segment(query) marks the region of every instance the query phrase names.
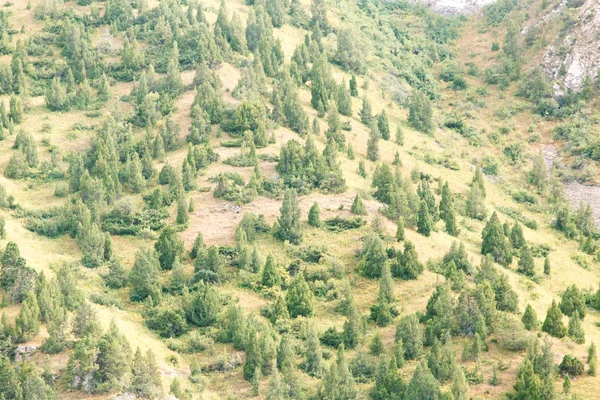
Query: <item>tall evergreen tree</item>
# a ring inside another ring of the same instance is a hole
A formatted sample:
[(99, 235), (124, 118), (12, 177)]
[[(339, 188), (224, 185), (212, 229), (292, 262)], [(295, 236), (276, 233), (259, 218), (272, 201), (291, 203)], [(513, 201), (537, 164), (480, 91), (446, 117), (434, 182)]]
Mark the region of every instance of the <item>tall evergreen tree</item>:
[(411, 126), (417, 130), (424, 133), (431, 134), (434, 129), (433, 114), (430, 100), (422, 93), (418, 91), (413, 91), (409, 103), (409, 114), (408, 121)]
[(316, 227), (321, 227), (320, 210), (318, 202), (314, 202), (309, 211), (308, 218), (308, 224), (311, 226)]
[(380, 157), (379, 152), (379, 146), (380, 134), (376, 124), (373, 123), (371, 126), (369, 137), (367, 144), (367, 158), (371, 161), (375, 162), (379, 160)]
[(377, 125), (381, 136), (383, 140), (387, 140), (386, 141), (390, 139), (390, 131), (389, 122), (384, 108), (379, 115), (378, 113), (377, 120)]
[(417, 223), (417, 232), (425, 236), (429, 237), (431, 233), (433, 223), (429, 209), (426, 201), (422, 200), (421, 201), (418, 214)]
[(283, 241), (287, 240), (291, 243), (297, 245), (301, 243), (303, 235), (300, 221), (301, 211), (297, 201), (296, 192), (293, 190), (287, 190), (284, 195), (284, 198), (282, 206), (280, 210), (281, 215), (278, 219), (278, 228), (274, 236)]
[(131, 299), (135, 301), (144, 301), (148, 296), (152, 297), (153, 301), (156, 302), (160, 299), (160, 264), (155, 253), (147, 249), (137, 251), (134, 264), (129, 276), (129, 280), (132, 286)]
[(504, 230), (497, 216), (496, 211), (494, 213), (486, 225), (482, 232), (482, 239), (483, 237), (481, 252), (484, 255), (491, 254), (495, 261), (504, 266), (510, 265), (512, 261), (512, 253), (508, 242), (505, 237)]
[(313, 312), (313, 295), (302, 273), (298, 273), (289, 286), (286, 296), (286, 301), (290, 317), (294, 318), (298, 316), (310, 316)]
[(363, 96), (362, 101), (362, 105), (361, 109), (359, 113), (360, 117), (362, 123), (367, 126), (371, 126), (373, 119), (372, 111), (370, 102), (366, 96)]
[(542, 331), (546, 332), (554, 337), (561, 338), (567, 334), (567, 330), (562, 321), (563, 314), (554, 300), (553, 300), (550, 308), (548, 309), (547, 314), (542, 326)]
[(366, 237), (361, 251), (361, 259), (358, 264), (358, 269), (360, 273), (368, 278), (372, 279), (380, 277), (383, 266), (387, 260), (387, 255), (382, 241), (377, 234), (373, 233)]

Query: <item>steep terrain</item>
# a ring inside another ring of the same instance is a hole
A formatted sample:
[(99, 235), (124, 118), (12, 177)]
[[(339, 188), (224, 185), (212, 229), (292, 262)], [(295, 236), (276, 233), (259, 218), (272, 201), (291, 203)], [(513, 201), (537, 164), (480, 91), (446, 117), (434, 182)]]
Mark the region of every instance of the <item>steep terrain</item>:
[(589, 202), (599, 216), (596, 192), (582, 183), (597, 182), (596, 85), (583, 85), (588, 74), (594, 81), (597, 50), (592, 48), (598, 2), (504, 1), (432, 1), (425, 6), (406, 1), (225, 1), (33, 0), (3, 4), (0, 22), (0, 199), (1, 251), (0, 399), (204, 398), (329, 399), (507, 398), (594, 398), (599, 388), (594, 343), (600, 343), (599, 234)]

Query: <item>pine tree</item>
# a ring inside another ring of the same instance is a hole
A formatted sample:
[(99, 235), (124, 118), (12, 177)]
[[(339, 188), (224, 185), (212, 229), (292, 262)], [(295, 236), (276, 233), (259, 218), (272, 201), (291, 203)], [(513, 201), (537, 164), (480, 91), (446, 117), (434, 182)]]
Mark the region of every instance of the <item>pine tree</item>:
[(405, 359), (410, 360), (418, 358), (423, 353), (423, 330), (415, 314), (409, 314), (401, 318), (396, 330), (395, 339), (396, 344), (402, 342), (403, 346), (404, 354), (403, 353)]
[(200, 254), (203, 250), (205, 246), (202, 233), (198, 232), (193, 244), (192, 249), (190, 252), (190, 258), (192, 259), (196, 259)]
[(352, 214), (361, 215), (366, 215), (367, 211), (365, 206), (358, 194), (356, 194), (352, 205), (350, 210)]
[(377, 234), (373, 233), (366, 237), (361, 252), (361, 259), (358, 264), (358, 269), (363, 276), (372, 279), (380, 277), (383, 266), (387, 260), (387, 255), (383, 243)]
[(465, 212), (468, 217), (471, 218), (483, 221), (487, 215), (487, 210), (484, 202), (485, 196), (482, 192), (480, 186), (474, 185), (467, 191), (467, 197), (465, 207)]
[(405, 235), (404, 228), (405, 230), (404, 224), (404, 220), (402, 216), (398, 217), (396, 233), (395, 237), (398, 242), (405, 240)]
[(382, 139), (386, 141), (390, 139), (390, 131), (389, 122), (384, 108), (379, 115), (377, 117), (377, 125)]
[(548, 257), (546, 257), (544, 261), (544, 274), (548, 276), (550, 276), (551, 272), (551, 268), (550, 261)]
[(47, 107), (52, 111), (66, 111), (69, 107), (69, 101), (66, 90), (59, 80), (61, 79), (55, 76), (52, 82), (51, 87), (47, 90), (45, 99)]
[(421, 201), (418, 214), (417, 223), (417, 232), (427, 237), (429, 237), (431, 233), (433, 223), (426, 201), (422, 200)]
[(19, 314), (16, 319), (15, 323), (16, 333), (16, 337), (19, 341), (24, 342), (30, 340), (38, 334), (40, 329), (40, 310), (34, 293), (29, 291), (26, 295), (21, 307)]
[(357, 173), (362, 177), (365, 178), (367, 177), (367, 174), (365, 165), (364, 160), (361, 160), (360, 159)]
[(411, 126), (417, 130), (424, 133), (431, 134), (434, 129), (433, 114), (430, 100), (422, 93), (418, 91), (413, 91), (409, 101), (409, 114), (408, 121)]
[(542, 326), (542, 331), (546, 332), (554, 337), (561, 338), (567, 334), (567, 330), (562, 321), (563, 314), (554, 300), (553, 299), (551, 307), (548, 310), (546, 317)]
[(72, 322), (72, 331), (75, 336), (79, 338), (83, 338), (89, 336), (97, 337), (101, 329), (96, 312), (88, 302), (83, 302), (76, 312)]
[(439, 383), (432, 374), (425, 363), (426, 362), (420, 362), (414, 372), (412, 377), (406, 389), (405, 395), (405, 399), (439, 399), (441, 396), (440, 387)]
[(292, 281), (287, 291), (286, 297), (286, 301), (290, 317), (295, 318), (298, 316), (310, 316), (313, 312), (313, 296), (303, 274), (299, 273)]
[(348, 314), (348, 317), (344, 324), (342, 336), (344, 345), (350, 349), (355, 348), (359, 343), (363, 335), (363, 327), (362, 318), (358, 312), (357, 307), (352, 306)]
[(13, 95), (10, 100), (10, 107), (9, 116), (13, 123), (17, 125), (23, 122), (23, 113), (24, 115), (22, 103), (20, 97)]
[(518, 271), (532, 278), (535, 274), (535, 267), (534, 262), (533, 255), (530, 248), (527, 244), (524, 244), (520, 252), (520, 258), (518, 264)]
[(503, 228), (495, 211), (494, 213), (486, 225), (482, 232), (483, 242), (482, 240), (481, 254), (486, 255), (491, 254), (495, 261), (504, 266), (510, 265), (512, 261), (512, 256), (510, 247), (505, 237)]
[(363, 95), (362, 101), (362, 105), (361, 109), (359, 113), (360, 117), (362, 123), (367, 126), (371, 126), (373, 119), (371, 105), (367, 97)]
[(195, 292), (191, 293), (185, 287), (183, 293), (183, 307), (187, 321), (191, 324), (201, 327), (206, 327), (214, 325), (217, 321), (220, 312), (222, 307), (222, 300), (220, 294), (214, 286), (206, 284), (201, 281), (198, 284)]
[(178, 238), (176, 230), (170, 226), (166, 226), (161, 232), (157, 241), (154, 246), (155, 249), (158, 254), (159, 261), (161, 269), (166, 270), (171, 270), (176, 259), (180, 259), (183, 255), (184, 247), (183, 241)]
[(289, 189), (285, 191), (283, 203), (280, 209), (281, 216), (278, 219), (279, 228), (275, 233), (276, 238), (283, 241), (287, 240), (291, 243), (297, 245), (301, 243), (303, 235), (300, 222), (301, 211), (296, 196), (296, 191)]
[(395, 360), (392, 358), (391, 360), (384, 354), (380, 359), (375, 375), (375, 384), (372, 389), (370, 395), (373, 400), (402, 400), (404, 395), (405, 388), (405, 384), (398, 370)]
[(514, 387), (518, 399), (539, 399), (543, 398), (541, 384), (539, 377), (534, 371), (534, 367), (530, 360), (526, 359), (524, 363), (521, 367), (518, 376), (517, 381)]
[(453, 396), (454, 396), (454, 400), (469, 400), (469, 386), (465, 378), (465, 376), (461, 366), (457, 365), (454, 369), (452, 381), (451, 391)]
[(517, 222), (516, 221), (510, 232), (510, 240), (513, 247), (513, 248), (517, 249), (521, 249), (526, 243), (521, 225)]
[(131, 297), (132, 301), (143, 301), (150, 295), (155, 303), (160, 297), (160, 264), (155, 253), (144, 248), (136, 253), (135, 261), (132, 269), (129, 275), (129, 280), (132, 286)]
[(350, 80), (349, 83), (349, 87), (350, 95), (353, 97), (357, 97), (358, 95), (357, 81), (355, 75), (352, 75)]
[(314, 202), (309, 211), (308, 216), (308, 224), (311, 226), (316, 227), (320, 227), (321, 225), (320, 212), (320, 208), (318, 202)]
[(530, 184), (534, 186), (540, 193), (546, 188), (548, 182), (547, 169), (544, 157), (541, 149), (536, 156), (533, 161), (532, 169), (528, 173), (527, 177)]
[(454, 207), (452, 196), (449, 187), (447, 180), (443, 186), (442, 186), (440, 203), (439, 206), (439, 214), (440, 218), (444, 221), (446, 226), (446, 230), (449, 234), (453, 236), (457, 236), (458, 230), (456, 223)]
[(562, 313), (568, 316), (572, 316), (577, 311), (582, 320), (585, 316), (587, 307), (586, 306), (585, 294), (577, 288), (577, 286), (573, 284), (573, 285), (567, 287), (561, 296), (561, 300), (559, 304), (560, 309)]
[(162, 396), (163, 392), (160, 374), (155, 358), (154, 354), (150, 348), (144, 356), (138, 346), (133, 358), (132, 365), (131, 389), (138, 397), (145, 398), (158, 398)]
[(305, 369), (307, 373), (313, 376), (318, 377), (322, 375), (324, 367), (323, 362), (322, 353), (320, 347), (320, 343), (316, 329), (313, 323), (309, 323), (308, 329), (308, 333), (306, 343), (306, 352)]
[(348, 90), (347, 85), (345, 80), (343, 80), (338, 87), (337, 94), (337, 110), (341, 115), (348, 116), (352, 116), (352, 101), (350, 93)]
[(568, 328), (568, 336), (576, 343), (581, 344), (585, 343), (585, 333), (583, 328), (581, 325), (581, 320), (578, 311), (575, 311), (569, 319)]
[(369, 350), (370, 354), (377, 356), (381, 356), (381, 355), (385, 354), (386, 350), (381, 336), (379, 332), (377, 332), (373, 337), (371, 341), (369, 346)]
[(279, 286), (281, 283), (281, 279), (277, 270), (275, 263), (271, 254), (270, 253), (267, 257), (265, 265), (263, 269), (261, 281), (262, 285), (270, 288), (274, 286)]
[(403, 146), (404, 144), (404, 134), (402, 129), (401, 126), (397, 126), (395, 137), (395, 143), (399, 146)]
[(593, 341), (588, 348), (588, 354), (587, 361), (589, 368), (587, 373), (591, 376), (596, 376), (597, 362), (597, 356), (595, 344)]
[(525, 328), (526, 329), (531, 331), (537, 329), (539, 325), (539, 321), (538, 321), (536, 312), (535, 311), (531, 306), (530, 304), (527, 304), (521, 320)]
[(409, 241), (405, 241), (404, 246), (404, 252), (398, 252), (396, 259), (391, 268), (393, 276), (405, 280), (412, 280), (417, 279), (419, 275), (423, 272), (423, 265), (419, 262), (417, 253), (414, 244)]
[(483, 174), (480, 167), (478, 166), (477, 166), (474, 173), (472, 180), (470, 184), (471, 187), (478, 187), (483, 198), (487, 197), (486, 196), (485, 182), (484, 181)]
[(379, 160), (380, 157), (379, 152), (379, 144), (380, 134), (376, 124), (372, 124), (371, 127), (369, 137), (367, 144), (367, 158), (371, 161), (375, 162)]
[(177, 208), (176, 223), (179, 225), (187, 225), (189, 222), (189, 216), (188, 209), (187, 205), (183, 196), (180, 196), (180, 198), (177, 204)]

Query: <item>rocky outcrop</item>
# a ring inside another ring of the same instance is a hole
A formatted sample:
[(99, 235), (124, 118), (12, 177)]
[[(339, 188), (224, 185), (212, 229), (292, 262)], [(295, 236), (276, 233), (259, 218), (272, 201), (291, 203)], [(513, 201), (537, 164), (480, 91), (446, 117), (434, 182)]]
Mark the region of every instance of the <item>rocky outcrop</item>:
[(597, 78), (600, 65), (600, 49), (598, 45), (600, 26), (600, 0), (587, 0), (579, 8), (569, 9), (565, 0), (544, 18), (544, 24), (553, 21), (558, 22), (558, 16), (567, 12), (572, 13), (571, 19), (573, 23), (566, 35), (561, 35), (547, 50), (543, 57), (542, 68), (546, 75), (555, 81), (554, 90), (557, 96), (562, 95), (566, 89), (580, 92), (588, 76), (593, 81)]
[(495, 1), (496, 0), (414, 0), (415, 3), (419, 3), (427, 5), (434, 11), (444, 15), (465, 15), (472, 14), (480, 10), (482, 7)]

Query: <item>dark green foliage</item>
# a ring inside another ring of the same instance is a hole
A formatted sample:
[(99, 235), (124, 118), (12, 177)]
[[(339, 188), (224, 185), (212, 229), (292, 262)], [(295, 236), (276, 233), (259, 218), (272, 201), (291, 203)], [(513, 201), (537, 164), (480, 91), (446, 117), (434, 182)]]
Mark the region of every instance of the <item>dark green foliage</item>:
[(295, 190), (287, 190), (285, 193), (284, 198), (280, 212), (281, 215), (278, 219), (278, 230), (274, 233), (276, 238), (283, 241), (287, 240), (291, 243), (297, 245), (301, 243), (303, 235), (301, 225), (300, 223), (301, 211), (299, 207)]
[(424, 133), (431, 134), (434, 128), (434, 124), (432, 118), (432, 110), (431, 103), (427, 97), (422, 93), (418, 91), (414, 91), (410, 98), (409, 109), (409, 114), (408, 121), (411, 126), (417, 130)]
[(423, 351), (423, 329), (419, 323), (417, 316), (415, 314), (411, 314), (402, 317), (396, 329), (395, 340), (396, 343), (403, 342), (403, 350), (404, 358), (408, 360), (415, 359), (421, 355)]
[(444, 337), (444, 341), (443, 345), (436, 337), (433, 342), (428, 360), (428, 367), (431, 372), (436, 378), (439, 381), (443, 383), (452, 379), (453, 373), (458, 366), (456, 362), (456, 357), (453, 350), (450, 336), (447, 333)]
[(350, 80), (349, 83), (349, 87), (350, 95), (353, 97), (357, 97), (358, 95), (357, 83), (355, 75), (352, 75)]
[(544, 269), (543, 271), (545, 275), (550, 276), (551, 272), (551, 267), (550, 262), (548, 257), (546, 257), (544, 261)]
[(597, 366), (597, 354), (595, 344), (596, 343), (592, 342), (589, 347), (588, 350), (588, 355), (587, 360), (589, 368), (587, 373), (591, 376), (596, 376)]
[(568, 336), (576, 343), (581, 344), (585, 343), (585, 333), (583, 328), (581, 324), (581, 319), (579, 316), (578, 311), (575, 311), (569, 319), (568, 330)]
[(562, 361), (559, 365), (558, 368), (561, 374), (566, 375), (570, 377), (576, 377), (582, 375), (584, 371), (584, 366), (582, 362), (577, 358), (569, 355), (565, 355)]
[(586, 312), (586, 305), (585, 294), (581, 291), (574, 284), (566, 288), (561, 297), (561, 300), (559, 304), (560, 310), (567, 316), (572, 316), (576, 311), (582, 319), (585, 318)]
[(38, 334), (40, 329), (40, 310), (34, 292), (30, 292), (25, 296), (18, 315), (15, 321), (16, 340), (23, 342), (30, 340)]
[(149, 295), (155, 303), (160, 297), (160, 264), (155, 253), (147, 249), (137, 251), (132, 271), (130, 271), (129, 278), (132, 288), (130, 297), (134, 301), (144, 301)]
[(532, 330), (536, 330), (539, 326), (539, 322), (537, 318), (537, 315), (535, 311), (531, 306), (530, 304), (527, 304), (521, 320), (525, 328), (526, 329), (532, 331)]
[(406, 389), (405, 398), (410, 399), (439, 399), (441, 395), (439, 382), (435, 378), (424, 362), (421, 362), (416, 368), (410, 381)]
[(211, 245), (205, 252), (199, 253), (195, 261), (194, 270), (193, 282), (203, 281), (207, 283), (218, 283), (222, 281), (224, 273), (223, 271), (225, 262), (217, 247)]
[(313, 296), (303, 274), (299, 273), (292, 281), (288, 289), (286, 296), (286, 301), (290, 317), (295, 318), (298, 316), (310, 316), (313, 312)]
[(482, 243), (481, 254), (485, 255), (490, 254), (494, 259), (494, 261), (504, 266), (510, 265), (512, 261), (512, 252), (509, 244), (505, 236), (503, 228), (495, 211), (494, 213), (486, 225), (482, 232)]
[(377, 115), (377, 125), (382, 139), (386, 141), (390, 139), (390, 128), (388, 119), (386, 114), (385, 109), (383, 109), (380, 114)]
[(349, 91), (345, 80), (343, 80), (338, 87), (337, 94), (337, 110), (341, 115), (348, 116), (352, 116), (352, 102), (351, 95)]
[(451, 193), (449, 187), (447, 180), (442, 187), (441, 196), (439, 207), (439, 217), (445, 222), (446, 230), (449, 234), (453, 236), (457, 236), (459, 231), (456, 225), (456, 218), (454, 208), (454, 204)]
[(405, 229), (404, 225), (404, 221), (403, 217), (399, 217), (397, 223), (397, 227), (395, 237), (398, 242), (401, 241), (405, 240), (405, 234), (404, 229)]
[(184, 250), (183, 241), (178, 238), (176, 230), (168, 225), (167, 227), (163, 229), (154, 247), (158, 255), (160, 265), (162, 270), (171, 270), (176, 259), (181, 259)]
[(198, 232), (196, 239), (195, 239), (190, 252), (190, 257), (191, 259), (195, 259), (199, 256), (201, 251), (203, 250), (205, 246), (203, 236), (201, 232)]
[(222, 307), (222, 302), (220, 294), (216, 288), (201, 281), (198, 284), (193, 292), (184, 291), (183, 300), (183, 306), (185, 317), (189, 323), (197, 326), (204, 327), (210, 326), (216, 323)]
[(535, 273), (534, 267), (535, 268), (533, 256), (530, 247), (525, 243), (521, 248), (520, 254), (520, 258), (518, 264), (518, 271), (530, 277), (534, 277)]
[(413, 243), (407, 240), (404, 244), (404, 252), (398, 252), (395, 262), (392, 263), (391, 271), (393, 276), (405, 280), (412, 280), (417, 279), (419, 275), (423, 272), (423, 265), (419, 262), (417, 253)]
[(362, 101), (362, 105), (361, 109), (359, 113), (360, 119), (363, 124), (367, 126), (371, 126), (371, 125), (373, 118), (371, 106), (370, 102), (366, 96), (363, 96)]
[(542, 326), (542, 331), (546, 332), (554, 337), (561, 338), (567, 334), (567, 330), (562, 321), (563, 314), (554, 300), (553, 301), (551, 307), (548, 309), (547, 314)]
[(380, 157), (379, 152), (379, 140), (381, 136), (376, 124), (372, 122), (369, 137), (367, 144), (367, 158), (371, 161), (375, 162), (379, 160)]
[(316, 227), (321, 227), (320, 210), (319, 205), (316, 201), (311, 207), (308, 214), (308, 224), (311, 226)]
[(358, 194), (357, 194), (354, 199), (353, 203), (350, 210), (352, 214), (361, 215), (366, 215), (367, 211), (365, 206)]
[(139, 397), (144, 398), (157, 398), (162, 396), (162, 383), (160, 374), (154, 354), (151, 349), (147, 351), (146, 356), (143, 355), (138, 347), (133, 357), (132, 364), (132, 374), (130, 390)]
[(370, 279), (379, 278), (384, 264), (387, 260), (387, 255), (382, 241), (378, 234), (370, 234), (365, 239), (361, 252), (361, 259), (358, 264), (358, 269), (362, 275)]
[(417, 232), (427, 237), (429, 237), (431, 233), (433, 223), (431, 215), (426, 201), (422, 200), (421, 201), (418, 214), (417, 223)]
[(277, 266), (274, 261), (272, 255), (268, 254), (262, 273), (261, 282), (263, 286), (271, 288), (272, 287), (281, 285), (281, 278), (279, 274)]

